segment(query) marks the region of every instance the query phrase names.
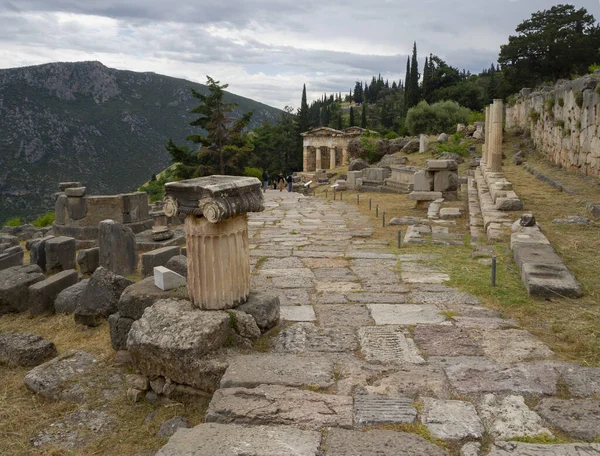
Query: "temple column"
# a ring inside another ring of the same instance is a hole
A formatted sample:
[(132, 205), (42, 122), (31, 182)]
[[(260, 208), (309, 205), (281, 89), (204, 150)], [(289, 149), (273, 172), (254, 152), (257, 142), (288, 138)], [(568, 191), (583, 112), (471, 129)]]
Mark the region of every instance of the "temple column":
[(308, 172), (308, 157), (309, 151), (307, 146), (303, 146), (303, 172)]
[(491, 108), (492, 113), (491, 118), (492, 122), (491, 129), (491, 140), (490, 142), (491, 148), (488, 148), (489, 164), (490, 170), (493, 172), (502, 172), (502, 153), (503, 131), (503, 99), (495, 99)]
[(255, 178), (232, 176), (210, 176), (201, 178), (172, 182), (165, 185), (166, 195), (162, 202), (166, 216), (185, 214), (184, 230), (186, 237), (188, 276), (187, 280), (188, 294), (194, 306), (204, 310), (215, 310), (232, 308), (246, 301), (250, 290), (250, 263), (247, 212), (258, 212), (264, 210), (264, 203), (260, 181)]
[(482, 167), (486, 167), (489, 159), (488, 154), (490, 136), (490, 130), (491, 126), (490, 117), (491, 113), (490, 106), (486, 106), (485, 111), (485, 120), (484, 143), (482, 149)]
[(334, 169), (336, 166), (336, 149), (334, 148), (329, 148), (330, 156), (330, 160), (329, 169)]
[(342, 151), (342, 165), (344, 166), (348, 165), (348, 153), (347, 148), (343, 148)]
[(321, 151), (320, 147), (317, 147), (316, 150), (316, 160), (315, 171), (321, 169), (321, 163), (322, 165), (321, 156)]

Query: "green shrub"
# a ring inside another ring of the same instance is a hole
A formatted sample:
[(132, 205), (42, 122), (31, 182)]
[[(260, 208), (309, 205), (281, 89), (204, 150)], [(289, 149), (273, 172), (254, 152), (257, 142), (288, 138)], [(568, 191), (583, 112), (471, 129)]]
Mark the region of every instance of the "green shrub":
[(460, 133), (456, 132), (458, 133), (453, 134), (446, 143), (436, 143), (435, 146), (438, 153), (454, 153), (466, 157), (469, 155), (469, 151), (470, 141), (464, 140), (465, 136), (464, 133)]
[(32, 223), (35, 227), (39, 227), (38, 228), (51, 226), (55, 219), (55, 212), (53, 211), (48, 211), (42, 216), (40, 216), (35, 219)]
[(430, 105), (425, 101), (421, 101), (418, 105), (410, 109), (407, 114), (406, 123), (408, 129), (411, 135), (426, 134), (437, 134), (455, 129), (457, 124), (461, 123), (466, 124), (471, 111), (468, 108), (464, 107), (453, 101), (444, 101), (435, 103)]
[(562, 97), (561, 96), (558, 100), (558, 104), (560, 107), (564, 107), (564, 98)]
[(5, 226), (11, 226), (11, 227), (23, 225), (26, 222), (19, 217), (12, 217), (6, 221)]
[(577, 130), (581, 130), (581, 121), (577, 120), (575, 125), (577, 129)]
[(391, 140), (399, 138), (399, 135), (396, 133), (392, 131), (390, 132), (388, 132), (384, 137), (384, 139), (389, 140)]
[(588, 68), (589, 73), (592, 74), (597, 70), (600, 70), (600, 65), (593, 63), (595, 64), (590, 65)]
[(565, 124), (566, 123), (562, 120), (556, 120), (554, 123), (555, 126), (560, 128), (564, 128)]
[(550, 98), (552, 99), (548, 99), (545, 104), (546, 110), (546, 114), (547, 112), (548, 116), (553, 117), (553, 112), (555, 104), (555, 102), (554, 98)]
[(581, 108), (582, 108), (584, 99), (583, 92), (581, 91), (576, 91), (574, 95), (575, 101), (578, 107)]
[(473, 125), (474, 123), (479, 121), (484, 122), (485, 120), (485, 114), (481, 112), (477, 111), (471, 111), (468, 116), (467, 121), (468, 125)]
[(514, 94), (508, 97), (507, 103), (508, 107), (511, 107), (515, 105), (516, 103), (516, 98)]
[(529, 118), (530, 118), (532, 122), (537, 123), (540, 117), (540, 114), (533, 108), (530, 109)]
[(252, 167), (245, 167), (244, 170), (244, 175), (248, 177), (255, 177), (262, 181), (262, 170), (258, 168)]

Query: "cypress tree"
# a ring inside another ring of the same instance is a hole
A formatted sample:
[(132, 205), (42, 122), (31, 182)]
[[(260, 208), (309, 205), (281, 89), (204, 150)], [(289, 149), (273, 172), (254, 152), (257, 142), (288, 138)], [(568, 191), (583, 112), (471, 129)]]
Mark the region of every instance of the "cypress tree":
[(423, 99), (428, 100), (429, 100), (429, 89), (430, 75), (428, 59), (426, 56), (423, 72), (422, 91), (422, 95)]
[(309, 128), (309, 108), (307, 102), (306, 87), (304, 83), (303, 88), (300, 109), (298, 115), (298, 125), (299, 133), (306, 132)]
[(354, 111), (352, 105), (350, 108), (350, 114), (349, 125), (350, 127), (355, 126), (355, 124)]
[(405, 107), (408, 103), (409, 94), (410, 82), (410, 75), (411, 71), (410, 64), (410, 57), (407, 57), (407, 63), (405, 76), (404, 89)]
[(367, 128), (367, 104), (366, 102), (362, 104), (361, 123), (361, 127), (363, 128)]
[(413, 51), (410, 68), (410, 75), (409, 79), (410, 87), (407, 87), (408, 93), (407, 103), (409, 109), (419, 103), (419, 75), (418, 68), (417, 51), (416, 42), (414, 42)]

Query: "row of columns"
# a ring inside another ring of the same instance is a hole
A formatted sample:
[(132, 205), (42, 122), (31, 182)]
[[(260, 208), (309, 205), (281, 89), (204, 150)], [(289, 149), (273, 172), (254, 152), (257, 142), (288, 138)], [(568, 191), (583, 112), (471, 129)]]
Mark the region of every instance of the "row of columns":
[[(329, 165), (329, 169), (333, 169), (337, 166), (336, 159), (336, 148), (328, 148), (330, 156)], [(304, 146), (303, 150), (303, 172), (309, 172), (308, 167), (309, 146)], [(322, 155), (321, 148), (317, 147), (316, 150), (316, 155), (315, 159), (316, 163), (315, 170), (322, 169)], [(342, 148), (342, 165), (348, 165), (348, 153), (346, 148)]]
[(493, 103), (485, 108), (485, 142), (483, 146), (482, 163), (484, 167), (492, 172), (502, 172), (502, 153), (503, 131), (503, 99), (494, 99)]

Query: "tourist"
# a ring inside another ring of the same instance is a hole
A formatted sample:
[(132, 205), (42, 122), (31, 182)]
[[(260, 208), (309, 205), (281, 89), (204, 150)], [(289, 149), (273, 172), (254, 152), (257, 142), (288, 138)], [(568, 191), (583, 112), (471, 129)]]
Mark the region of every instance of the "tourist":
[(277, 177), (277, 184), (279, 188), (280, 192), (282, 192), (285, 187), (285, 178), (282, 172), (281, 171)]
[(287, 190), (288, 192), (292, 192), (293, 180), (292, 173), (290, 172), (286, 179), (287, 181)]
[(266, 170), (264, 170), (262, 174), (263, 183), (264, 187), (263, 186), (263, 191), (265, 194), (268, 187), (269, 177), (269, 176)]

